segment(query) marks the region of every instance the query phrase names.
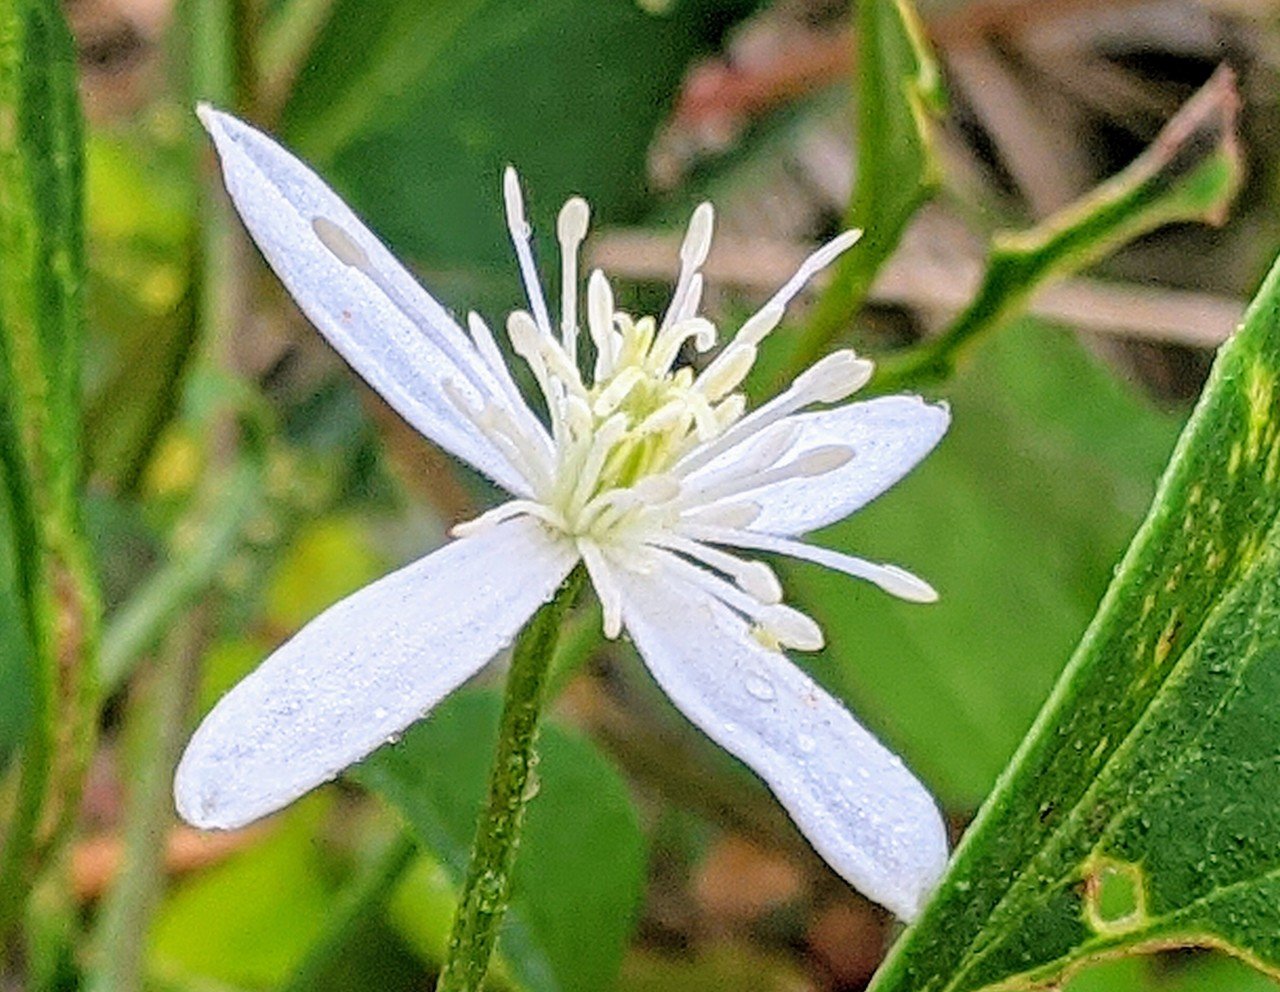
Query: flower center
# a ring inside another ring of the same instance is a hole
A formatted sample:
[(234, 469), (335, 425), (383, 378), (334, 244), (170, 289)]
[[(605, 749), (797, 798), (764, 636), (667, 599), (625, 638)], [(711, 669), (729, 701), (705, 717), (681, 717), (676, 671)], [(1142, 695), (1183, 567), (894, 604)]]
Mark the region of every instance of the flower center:
[[(554, 329), (534, 263), (521, 194), (514, 173), (508, 171), (504, 188), (508, 223), (530, 306), (510, 314), (505, 328), (512, 348), (530, 368), (544, 400), (548, 423), (539, 422), (520, 399), (491, 332), (474, 313), (469, 318), (472, 340), (511, 401), (481, 397), (479, 410), (457, 389), (449, 394), (453, 403), (496, 443), (528, 482), (526, 494), (454, 530), (459, 535), (515, 514), (533, 514), (585, 545), (618, 547), (643, 543), (691, 511), (784, 479), (829, 472), (852, 456), (848, 448), (813, 450), (791, 459), (789, 437), (778, 420), (814, 402), (838, 402), (865, 382), (871, 366), (848, 352), (836, 352), (802, 374), (784, 394), (748, 415), (740, 386), (755, 362), (758, 345), (780, 322), (786, 306), (803, 285), (856, 239), (856, 231), (840, 236), (813, 254), (763, 308), (744, 323), (732, 341), (698, 370), (676, 364), (685, 349), (704, 355), (718, 343), (715, 325), (698, 314), (712, 229), (712, 209), (707, 203), (695, 210), (680, 251), (680, 272), (670, 304), (662, 318), (633, 316), (617, 310), (609, 282), (598, 269), (587, 279), (585, 321), (579, 322), (578, 254), (590, 219), (586, 202), (576, 197), (564, 204), (557, 227), (562, 256), (560, 326)], [(727, 478), (715, 471), (717, 456), (749, 442), (753, 454)], [(740, 499), (734, 512), (752, 512)]]

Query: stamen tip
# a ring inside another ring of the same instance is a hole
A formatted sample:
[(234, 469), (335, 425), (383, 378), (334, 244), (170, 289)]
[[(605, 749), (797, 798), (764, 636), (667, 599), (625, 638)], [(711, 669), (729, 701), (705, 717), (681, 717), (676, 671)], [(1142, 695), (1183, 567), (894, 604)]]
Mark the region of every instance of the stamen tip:
[(581, 197), (573, 197), (566, 201), (561, 210), (558, 218), (557, 229), (559, 240), (563, 243), (578, 244), (584, 239), (589, 226), (590, 212), (589, 204)]
[(709, 252), (711, 243), (714, 223), (714, 210), (710, 202), (703, 202), (693, 211), (680, 254), (682, 264), (695, 269), (704, 263)]

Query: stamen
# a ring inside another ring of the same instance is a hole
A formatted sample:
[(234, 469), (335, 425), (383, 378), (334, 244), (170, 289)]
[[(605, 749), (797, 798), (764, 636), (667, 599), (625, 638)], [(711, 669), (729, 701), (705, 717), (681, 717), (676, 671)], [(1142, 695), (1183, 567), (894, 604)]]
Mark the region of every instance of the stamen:
[(606, 278), (600, 270), (596, 268), (588, 279), (588, 327), (596, 349), (594, 381), (598, 383), (612, 374), (614, 367), (614, 339), (613, 322), (614, 304), (612, 291)]
[(558, 217), (557, 232), (561, 252), (562, 268), (562, 294), (561, 331), (563, 347), (571, 362), (576, 365), (578, 328), (577, 320), (578, 266), (579, 250), (588, 230), (590, 213), (589, 206), (582, 197), (573, 197), (564, 204)]
[(691, 535), (695, 533), (691, 527), (719, 528), (725, 530), (739, 530), (747, 528), (759, 518), (763, 511), (760, 504), (749, 501), (734, 503), (721, 503), (691, 508), (681, 514), (682, 529)]
[(715, 402), (733, 391), (741, 384), (754, 365), (757, 355), (757, 349), (751, 345), (740, 344), (735, 341), (721, 352), (703, 371), (697, 379), (694, 388), (705, 394), (709, 401)]
[(546, 462), (550, 459), (541, 457), (546, 452), (519, 427), (505, 408), (493, 402), (482, 401), (480, 408), (474, 407), (457, 381), (446, 379), (441, 382), (442, 391), (449, 402), (467, 419), (470, 424), (495, 445), (511, 467), (523, 477), (533, 491), (547, 491), (552, 480), (552, 467)]
[(704, 525), (697, 523), (681, 523), (681, 532), (697, 540), (735, 547), (772, 552), (815, 563), (871, 582), (893, 595), (911, 602), (928, 603), (937, 601), (939, 595), (926, 581), (894, 565), (875, 563), (854, 556), (788, 539), (739, 529)]
[(626, 398), (633, 388), (643, 380), (645, 374), (633, 364), (623, 368), (600, 393), (592, 406), (593, 411), (597, 417), (605, 417), (613, 413)]
[(539, 280), (530, 245), (531, 229), (525, 217), (524, 205), (517, 172), (509, 165), (504, 172), (503, 189), (507, 223), (529, 302), (539, 329), (548, 336), (552, 334), (549, 316), (542, 288)]
[(708, 592), (727, 605), (760, 625), (781, 644), (801, 650), (818, 650), (823, 646), (824, 640), (820, 627), (808, 616), (786, 605), (765, 605), (725, 580), (670, 553), (666, 553), (663, 558), (666, 565), (695, 585)]
[(450, 535), (458, 538), (472, 536), (507, 520), (524, 515), (536, 517), (562, 531), (567, 529), (563, 518), (551, 508), (542, 503), (523, 499), (516, 499), (500, 505), (470, 520), (456, 524), (450, 530)]
[(810, 478), (826, 474), (846, 464), (854, 456), (853, 448), (841, 445), (824, 445), (811, 449), (786, 463), (755, 472), (745, 468), (701, 485), (687, 488), (683, 500), (686, 505), (716, 502), (726, 497), (756, 490), (795, 478)]
[(765, 563), (758, 561), (745, 561), (720, 550), (676, 534), (661, 533), (648, 543), (678, 552), (703, 563), (734, 580), (741, 589), (765, 605), (772, 605), (782, 602), (782, 587), (775, 573)]
[(812, 253), (801, 265), (796, 272), (773, 297), (766, 306), (774, 305), (785, 308), (807, 283), (818, 273), (859, 240), (862, 234), (861, 230), (848, 230), (838, 235)]
[(529, 362), (534, 356), (543, 363), (549, 373), (575, 393), (585, 396), (587, 392), (576, 366), (571, 363), (560, 342), (539, 332), (533, 319), (526, 311), (513, 311), (508, 318), (507, 330), (514, 349)]
[(468, 327), (477, 350), (496, 379), (516, 418), (528, 435), (540, 439), (546, 455), (550, 457), (553, 453), (554, 445), (543, 424), (529, 408), (512, 377), (507, 365), (489, 328), (480, 316), (473, 311), (468, 314)]
[(799, 376), (786, 391), (744, 417), (721, 435), (715, 442), (690, 453), (677, 464), (676, 469), (682, 475), (691, 474), (721, 455), (798, 410), (817, 402), (839, 402), (866, 383), (874, 367), (872, 363), (857, 358), (852, 351), (843, 350), (824, 357)]
[(599, 548), (591, 541), (579, 538), (577, 542), (578, 548), (602, 606), (604, 635), (610, 639), (615, 639), (620, 635), (622, 627), (622, 593), (614, 579), (611, 568)]
[(663, 375), (669, 371), (685, 341), (690, 339), (694, 340), (696, 349), (700, 352), (705, 352), (714, 346), (716, 338), (716, 329), (714, 324), (705, 318), (691, 317), (670, 324), (660, 330), (649, 354), (646, 365), (654, 374)]
[(613, 447), (626, 432), (627, 418), (620, 414), (615, 414), (603, 423), (597, 430), (591, 441), (591, 445), (579, 474), (570, 499), (570, 506), (577, 508), (584, 506), (597, 486), (600, 474)]
[(811, 254), (801, 265), (796, 272), (759, 311), (745, 322), (738, 332), (737, 339), (745, 344), (757, 344), (779, 325), (787, 306), (813, 277), (859, 240), (862, 234), (861, 230), (848, 230), (837, 236)]
[(686, 312), (686, 300), (698, 270), (704, 263), (709, 252), (714, 224), (714, 210), (710, 203), (703, 202), (694, 210), (680, 251), (681, 267), (671, 302), (661, 324), (661, 329), (665, 329), (682, 313)]
[(351, 267), (367, 272), (372, 266), (365, 251), (344, 228), (337, 223), (324, 216), (316, 216), (312, 221), (313, 231), (321, 242), (338, 260)]

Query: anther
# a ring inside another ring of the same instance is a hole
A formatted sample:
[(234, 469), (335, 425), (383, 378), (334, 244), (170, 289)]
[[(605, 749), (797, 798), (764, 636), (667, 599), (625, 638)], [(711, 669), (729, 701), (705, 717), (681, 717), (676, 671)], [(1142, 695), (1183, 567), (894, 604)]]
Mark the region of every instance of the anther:
[(874, 363), (857, 357), (852, 350), (841, 350), (826, 356), (799, 375), (794, 382), (793, 389), (807, 397), (810, 402), (834, 403), (844, 399), (858, 390), (868, 382), (874, 370)]
[(580, 197), (574, 197), (567, 201), (562, 208), (557, 221), (557, 233), (560, 246), (562, 263), (562, 291), (561, 332), (562, 342), (571, 362), (577, 362), (577, 335), (578, 252), (588, 230), (590, 213), (588, 203)]

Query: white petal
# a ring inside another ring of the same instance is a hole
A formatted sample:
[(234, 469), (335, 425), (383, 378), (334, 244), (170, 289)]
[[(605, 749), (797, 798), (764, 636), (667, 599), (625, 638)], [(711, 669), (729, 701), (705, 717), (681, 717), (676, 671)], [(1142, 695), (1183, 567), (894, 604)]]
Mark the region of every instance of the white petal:
[(927, 403), (915, 396), (893, 395), (825, 410), (791, 416), (692, 473), (689, 481), (695, 484), (701, 476), (726, 469), (733, 461), (749, 462), (754, 451), (787, 425), (799, 426), (796, 439), (779, 460), (786, 463), (813, 449), (835, 446), (851, 446), (854, 456), (840, 468), (817, 477), (788, 479), (751, 492), (743, 497), (761, 506), (761, 514), (750, 526), (751, 530), (784, 535), (804, 534), (850, 515), (899, 481), (940, 441), (951, 421), (947, 406)]
[(531, 518), (520, 518), (452, 543), (335, 604), (301, 630), (221, 700), (193, 735), (176, 773), (175, 798), (181, 817), (198, 827), (228, 829), (241, 826), (278, 809), (341, 772), (414, 722), (506, 646), (538, 607), (551, 596), (577, 560), (572, 548)]
[(625, 623), (652, 674), (680, 710), (714, 740), (762, 776), (817, 852), (855, 887), (905, 920), (914, 919), (941, 875), (947, 856), (945, 825), (930, 795), (897, 758), (856, 722), (844, 708), (784, 656), (763, 646), (734, 612), (680, 577), (661, 570), (647, 576), (618, 567), (613, 573), (622, 592)]
[(313, 171), (267, 136), (231, 116), (202, 106), (199, 115), (217, 146), (228, 191), (245, 224), (268, 262), (315, 326), (356, 371), (417, 430), (515, 493), (528, 496), (528, 487), (495, 446), (452, 406), (441, 387), (444, 380), (452, 381), (473, 401), (479, 397), (506, 405), (499, 386), (464, 333), (442, 307), (425, 292), (378, 239)]

